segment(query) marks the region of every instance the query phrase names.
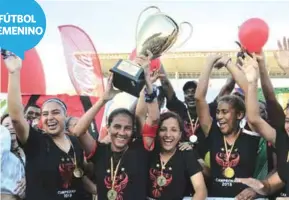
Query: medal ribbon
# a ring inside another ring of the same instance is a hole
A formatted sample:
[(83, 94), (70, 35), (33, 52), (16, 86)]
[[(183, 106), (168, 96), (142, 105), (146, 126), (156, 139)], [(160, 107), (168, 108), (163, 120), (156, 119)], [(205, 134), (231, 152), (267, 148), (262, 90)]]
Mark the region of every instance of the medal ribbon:
[[(224, 144), (226, 153), (226, 157), (228, 164), (229, 162), (229, 160), (234, 147), (235, 143), (238, 138), (240, 134), (240, 129), (239, 132), (238, 131), (237, 136), (234, 141), (230, 149), (230, 151), (229, 151), (227, 146), (227, 142), (225, 138), (225, 136), (223, 136)], [(229, 167), (231, 166), (226, 166)]]
[(187, 114), (190, 121), (192, 132), (194, 136), (196, 131), (196, 130), (198, 127), (199, 118), (196, 119), (196, 122), (193, 123), (193, 121), (191, 117), (188, 108), (187, 110)]
[(114, 171), (113, 157), (112, 155), (110, 161), (111, 163), (111, 176), (112, 184), (111, 189), (114, 190), (114, 188), (117, 172), (118, 174), (120, 164), (123, 157), (123, 156), (127, 150), (129, 148), (126, 148), (126, 149), (123, 153), (121, 157), (118, 162), (116, 167)]
[(69, 137), (67, 137), (70, 143), (73, 150), (74, 156), (74, 158), (72, 159), (69, 154), (67, 154), (75, 166), (75, 169), (78, 169), (77, 160), (76, 156), (76, 152), (74, 146), (71, 141)]
[(166, 165), (174, 154), (175, 154), (176, 150), (177, 149), (175, 149), (173, 154), (171, 155), (167, 161), (168, 162), (163, 162), (161, 158), (162, 158), (161, 154), (160, 153), (160, 157), (161, 171), (161, 176), (163, 176), (163, 170), (165, 169)]
[(73, 149), (73, 155), (74, 153), (73, 159), (69, 154), (68, 152), (67, 154), (66, 152), (61, 146), (56, 144), (63, 152), (65, 152), (69, 158), (75, 166), (75, 170), (76, 169), (78, 168), (77, 163), (76, 152), (74, 146), (71, 141), (69, 137), (65, 135), (65, 138), (68, 139), (72, 149)]

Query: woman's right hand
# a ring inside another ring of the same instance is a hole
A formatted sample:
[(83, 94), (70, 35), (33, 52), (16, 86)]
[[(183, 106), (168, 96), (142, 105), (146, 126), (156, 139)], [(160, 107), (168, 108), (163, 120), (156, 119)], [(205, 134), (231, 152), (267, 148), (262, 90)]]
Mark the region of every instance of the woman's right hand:
[(17, 182), (17, 187), (15, 189), (15, 193), (22, 199), (26, 198), (25, 197), (26, 183), (26, 179), (24, 178), (22, 179), (20, 179), (22, 180)]
[(208, 56), (207, 60), (206, 63), (207, 61), (207, 66), (211, 68), (213, 68), (214, 67), (216, 62), (223, 57), (221, 56), (223, 55), (214, 54), (209, 56)]
[[(8, 71), (10, 72), (8, 73), (13, 73), (20, 70), (22, 66), (22, 60), (17, 56), (13, 54), (8, 56), (4, 59), (4, 62)], [(7, 52), (8, 54), (10, 53), (8, 52)]]
[(215, 57), (215, 61), (213, 65), (214, 68), (219, 69), (224, 68), (222, 67), (227, 67), (227, 65), (231, 62), (231, 58), (225, 55), (223, 56), (219, 57), (221, 58)]
[(104, 92), (102, 99), (106, 102), (112, 100), (117, 94), (121, 92), (122, 91), (114, 89), (113, 84), (113, 74), (109, 74), (111, 75), (109, 76), (107, 81), (107, 85)]
[(278, 43), (279, 51), (275, 53), (274, 54), (276, 60), (280, 68), (284, 70), (285, 72), (288, 71), (289, 71), (289, 38), (284, 37), (283, 40), (283, 46), (281, 41), (278, 41)]

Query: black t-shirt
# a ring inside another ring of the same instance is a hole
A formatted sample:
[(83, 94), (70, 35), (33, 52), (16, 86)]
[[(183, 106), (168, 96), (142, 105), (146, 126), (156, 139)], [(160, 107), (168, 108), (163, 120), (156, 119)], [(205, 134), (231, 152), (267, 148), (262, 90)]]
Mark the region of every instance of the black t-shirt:
[[(175, 93), (172, 98), (172, 99), (167, 102), (167, 109), (176, 113), (183, 119), (184, 123), (185, 133), (184, 138), (189, 141), (189, 137), (193, 134), (190, 121), (188, 114), (188, 109), (186, 105), (181, 101), (177, 98), (177, 97)], [(198, 144), (196, 145), (196, 149), (198, 152), (201, 158), (204, 158), (205, 155), (208, 150), (208, 144), (200, 126), (199, 127), (199, 123), (197, 126), (199, 128), (197, 128), (195, 133), (198, 138)], [(213, 119), (215, 119), (216, 115), (217, 103), (217, 101), (213, 101), (213, 102), (209, 104), (210, 113)], [(189, 112), (191, 118), (195, 123), (197, 119), (197, 115), (196, 110), (192, 110)]]
[(285, 193), (288, 198), (289, 194), (289, 150), (289, 137), (285, 130), (284, 131), (284, 127), (281, 128), (276, 130), (277, 134), (276, 137), (276, 141), (275, 145), (276, 149), (278, 167), (277, 168), (278, 173), (282, 181), (286, 184), (285, 189)]
[(129, 144), (129, 148), (123, 153), (112, 152), (110, 144), (97, 143), (97, 148), (95, 153), (90, 160), (94, 163), (95, 169), (95, 177), (98, 193), (98, 199), (102, 200), (106, 200), (108, 191), (112, 188), (111, 169), (111, 163), (110, 165), (111, 158), (113, 155), (114, 165), (114, 171), (120, 159), (121, 159), (118, 172), (115, 181), (114, 189), (117, 193), (117, 199), (120, 200), (146, 200), (148, 169), (148, 160), (149, 152), (144, 148), (143, 141), (138, 139)]
[(82, 167), (84, 156), (77, 139), (78, 138), (70, 137), (72, 143), (74, 147), (70, 149), (67, 154), (63, 151), (55, 144), (50, 136), (30, 127), (29, 137), (24, 145), (22, 146), (26, 156), (26, 193), (26, 200), (82, 200), (86, 193), (83, 187), (81, 178), (75, 178), (73, 175), (73, 171), (76, 166), (73, 164), (74, 152), (75, 149), (78, 166)]
[[(243, 184), (233, 182), (236, 177), (241, 178), (245, 178), (252, 177), (254, 173), (256, 160), (260, 137), (241, 133), (236, 141), (228, 162), (227, 162), (224, 142), (223, 135), (220, 130), (216, 123), (213, 123), (211, 129), (209, 133), (208, 139), (210, 144), (210, 157), (212, 182), (211, 183), (209, 192), (209, 196), (214, 197), (234, 197), (236, 196), (247, 187)], [(231, 145), (227, 144), (228, 149), (231, 150)]]
[[(195, 154), (193, 150), (183, 151), (176, 150), (175, 154), (171, 158), (166, 165), (162, 174), (161, 172), (161, 163), (159, 153), (159, 149), (157, 149), (152, 152), (150, 159), (149, 180), (148, 187), (149, 191), (148, 193), (150, 198), (154, 199), (163, 200), (181, 200), (184, 196), (190, 194), (186, 194), (186, 189), (188, 185), (191, 185), (190, 181), (190, 177), (201, 171), (202, 169), (196, 158)], [(157, 182), (158, 182), (158, 178), (161, 174), (165, 177), (167, 183), (163, 186), (159, 186)], [(191, 186), (191, 194), (193, 190)]]

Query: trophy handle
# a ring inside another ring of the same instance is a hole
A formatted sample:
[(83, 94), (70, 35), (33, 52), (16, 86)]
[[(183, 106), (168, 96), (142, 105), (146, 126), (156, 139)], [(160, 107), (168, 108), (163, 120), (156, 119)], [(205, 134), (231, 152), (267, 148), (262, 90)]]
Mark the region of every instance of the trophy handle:
[(184, 28), (182, 27), (187, 26), (188, 26), (190, 30), (188, 33), (189, 33), (186, 38), (182, 41), (178, 42), (177, 40), (174, 46), (173, 44), (173, 46), (171, 50), (174, 50), (182, 46), (192, 37), (193, 31), (193, 27), (191, 23), (187, 22), (183, 22), (179, 24), (179, 27), (180, 31), (178, 35), (180, 35), (184, 32)]
[(135, 37), (137, 43), (137, 37), (139, 29), (139, 24), (142, 17), (144, 13), (148, 11), (149, 10), (155, 9), (157, 14), (157, 12), (161, 12), (161, 11), (158, 7), (154, 6), (150, 6), (146, 8), (142, 11), (141, 12), (138, 17), (137, 20), (136, 28)]

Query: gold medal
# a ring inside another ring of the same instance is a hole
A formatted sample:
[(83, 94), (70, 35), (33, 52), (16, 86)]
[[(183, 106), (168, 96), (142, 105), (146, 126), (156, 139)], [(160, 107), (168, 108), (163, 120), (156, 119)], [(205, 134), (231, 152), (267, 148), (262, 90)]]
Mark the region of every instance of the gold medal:
[(224, 176), (228, 178), (230, 178), (234, 177), (235, 173), (233, 168), (229, 167), (227, 167), (224, 171)]
[(107, 196), (108, 200), (115, 200), (117, 197), (117, 193), (114, 189), (110, 189), (107, 194)]
[(75, 168), (73, 172), (74, 176), (77, 178), (81, 178), (84, 174), (83, 170), (80, 168)]
[(158, 186), (162, 187), (162, 186), (166, 185), (167, 181), (165, 177), (162, 175), (157, 178), (157, 182)]

